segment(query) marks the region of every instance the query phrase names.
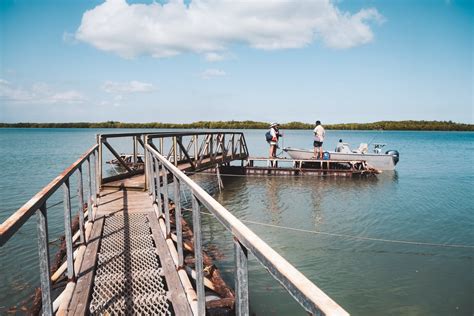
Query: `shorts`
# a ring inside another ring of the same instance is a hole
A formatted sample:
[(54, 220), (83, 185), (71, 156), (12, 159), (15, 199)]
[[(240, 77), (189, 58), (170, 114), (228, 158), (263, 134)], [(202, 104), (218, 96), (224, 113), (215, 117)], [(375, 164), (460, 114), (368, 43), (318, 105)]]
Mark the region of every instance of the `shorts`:
[(273, 146), (278, 144), (278, 142), (272, 141), (269, 142), (270, 146)]
[(323, 143), (324, 142), (314, 141), (313, 144), (314, 147), (317, 148), (322, 147)]

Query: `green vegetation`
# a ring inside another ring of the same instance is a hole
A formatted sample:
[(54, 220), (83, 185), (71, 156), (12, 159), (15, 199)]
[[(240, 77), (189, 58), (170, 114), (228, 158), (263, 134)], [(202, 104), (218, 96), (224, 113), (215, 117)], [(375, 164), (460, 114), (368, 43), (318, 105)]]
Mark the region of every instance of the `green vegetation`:
[[(114, 121), (106, 121), (108, 122), (90, 123), (85, 122), (69, 123), (0, 123), (0, 128), (144, 128), (181, 129), (267, 129), (270, 124), (266, 122), (248, 121), (202, 121), (181, 124), (175, 123), (161, 123), (157, 122), (145, 123), (126, 123)], [(474, 124), (467, 124), (457, 123), (450, 121), (413, 121), (382, 121), (370, 123), (351, 123), (324, 125), (326, 129), (349, 130), (415, 130), (438, 131), (474, 131)], [(281, 129), (310, 129), (314, 128), (314, 124), (298, 122), (281, 123)]]

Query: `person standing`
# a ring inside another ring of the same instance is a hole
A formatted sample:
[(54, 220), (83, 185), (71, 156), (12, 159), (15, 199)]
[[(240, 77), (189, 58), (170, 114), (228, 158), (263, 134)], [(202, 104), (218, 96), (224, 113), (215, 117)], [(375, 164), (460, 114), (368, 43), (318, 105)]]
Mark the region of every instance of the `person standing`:
[(270, 148), (269, 154), (270, 158), (276, 158), (276, 152), (278, 147), (278, 143), (279, 137), (283, 136), (282, 135), (279, 131), (279, 124), (277, 123), (271, 123), (269, 132), (271, 137), (270, 142), (269, 140)]
[(316, 121), (316, 126), (314, 129), (314, 144), (313, 142), (314, 148), (314, 154), (313, 158), (318, 159), (323, 159), (323, 148), (322, 148), (325, 136), (325, 130), (320, 121)]

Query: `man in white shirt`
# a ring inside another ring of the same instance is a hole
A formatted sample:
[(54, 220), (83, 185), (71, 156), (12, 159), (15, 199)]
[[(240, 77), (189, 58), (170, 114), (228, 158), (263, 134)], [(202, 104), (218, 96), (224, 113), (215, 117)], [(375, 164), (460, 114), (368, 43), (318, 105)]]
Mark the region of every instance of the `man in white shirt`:
[(316, 126), (313, 132), (314, 132), (314, 137), (315, 137), (313, 145), (314, 145), (314, 154), (313, 158), (318, 159), (323, 159), (323, 150), (322, 146), (324, 141), (325, 135), (325, 130), (321, 124), (320, 120), (316, 121)]

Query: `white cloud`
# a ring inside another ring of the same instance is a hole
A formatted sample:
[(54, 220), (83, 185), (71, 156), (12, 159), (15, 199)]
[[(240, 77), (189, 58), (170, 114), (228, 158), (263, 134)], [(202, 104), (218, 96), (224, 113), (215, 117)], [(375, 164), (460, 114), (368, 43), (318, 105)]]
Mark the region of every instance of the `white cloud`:
[(207, 69), (201, 73), (201, 78), (206, 79), (210, 79), (213, 77), (218, 77), (225, 76), (226, 74), (223, 70), (217, 69)]
[(224, 60), (227, 58), (222, 54), (220, 54), (213, 52), (209, 53), (206, 53), (205, 55), (205, 59), (210, 62), (215, 62)]
[(102, 90), (108, 93), (128, 94), (135, 93), (143, 93), (155, 91), (157, 89), (150, 83), (146, 83), (138, 81), (122, 82), (118, 82), (106, 81), (102, 86)]
[(181, 0), (171, 0), (163, 5), (155, 2), (148, 4), (129, 4), (124, 0), (108, 0), (83, 14), (81, 24), (76, 32), (76, 39), (88, 43), (101, 50), (113, 52), (128, 59), (138, 55), (150, 55), (157, 58), (173, 56), (188, 52), (203, 54), (211, 61), (219, 59), (232, 43), (243, 43), (257, 49), (272, 50), (305, 47), (319, 38), (327, 47), (339, 49), (349, 48), (373, 41), (373, 35), (369, 22), (383, 22), (383, 18), (375, 8), (363, 9), (354, 14), (342, 12), (329, 0), (285, 1), (195, 0), (187, 5)]
[(26, 88), (14, 85), (4, 79), (0, 79), (0, 99), (2, 99), (11, 102), (35, 104), (65, 104), (84, 103), (87, 99), (83, 94), (74, 90), (57, 91), (50, 86), (44, 83), (35, 83), (30, 88)]

